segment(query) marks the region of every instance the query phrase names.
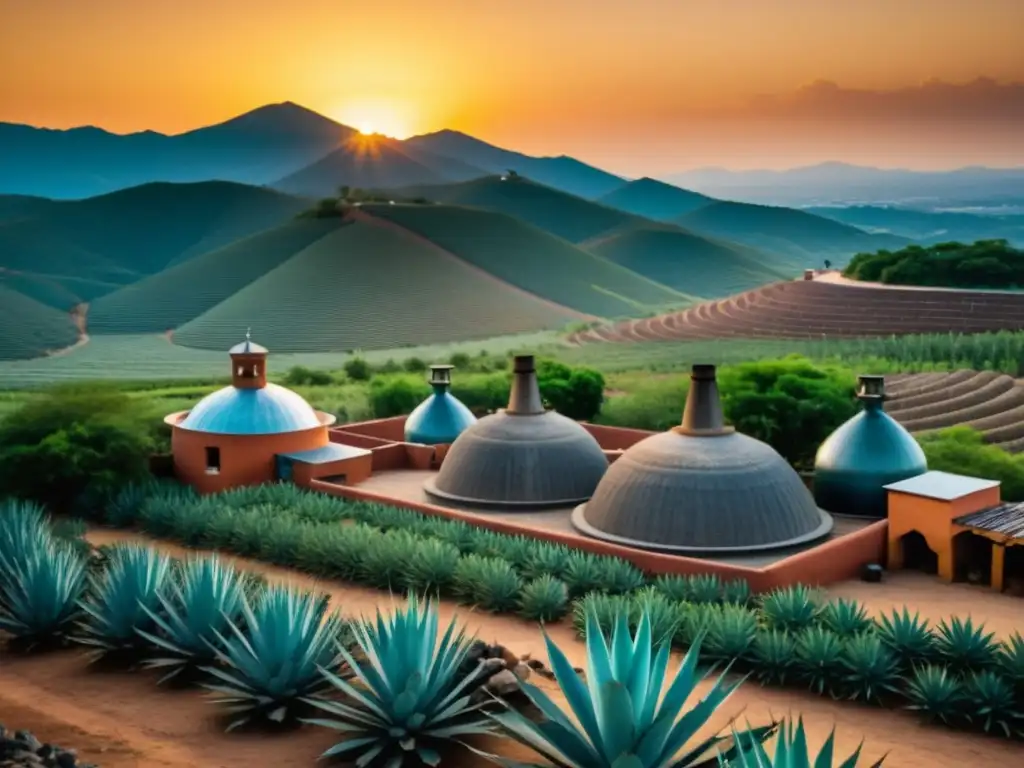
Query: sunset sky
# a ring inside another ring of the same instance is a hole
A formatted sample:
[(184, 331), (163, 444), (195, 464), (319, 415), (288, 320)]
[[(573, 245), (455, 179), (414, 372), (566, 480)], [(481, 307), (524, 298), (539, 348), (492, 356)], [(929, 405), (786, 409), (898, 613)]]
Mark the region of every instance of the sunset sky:
[(458, 129), (497, 144), (536, 154), (570, 154), (622, 173), (640, 175), (704, 166), (779, 167), (826, 160), (927, 168), (969, 164), (1024, 165), (1024, 0), (378, 0), (369, 3), (350, 0), (0, 0), (0, 120), (60, 128), (92, 124), (120, 133), (148, 129), (172, 133), (214, 123), (267, 103), (291, 100), (355, 127), (369, 127), (399, 137), (446, 128)]

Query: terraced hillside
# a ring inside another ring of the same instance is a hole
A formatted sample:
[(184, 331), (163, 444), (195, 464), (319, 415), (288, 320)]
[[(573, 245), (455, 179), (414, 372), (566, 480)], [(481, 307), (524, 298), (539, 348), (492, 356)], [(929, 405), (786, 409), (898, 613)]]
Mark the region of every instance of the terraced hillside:
[(340, 218), (325, 219), (295, 219), (273, 229), (237, 241), (229, 245), (183, 262), (101, 298), (91, 305), (89, 315), (89, 333), (161, 333), (175, 328), (197, 317), (288, 260), (317, 240), (341, 226)]
[(989, 371), (960, 370), (950, 373), (931, 373), (886, 377), (886, 389), (893, 399), (885, 405), (888, 412), (912, 433), (917, 433), (959, 425), (969, 426), (982, 433), (984, 440), (1012, 452), (1024, 451), (1024, 386), (1007, 375)]
[(584, 316), (507, 285), (438, 247), (381, 220), (362, 218), (341, 226), (176, 331), (173, 338), (177, 344), (207, 349), (227, 349), (250, 325), (262, 343), (279, 352), (376, 349), (486, 338), (500, 335), (559, 328)]
[(716, 201), (713, 197), (645, 177), (627, 183), (597, 200), (603, 204), (650, 219), (668, 221), (708, 204)]
[(697, 299), (725, 296), (792, 276), (774, 265), (772, 258), (747, 247), (706, 238), (676, 227), (648, 224), (643, 226), (629, 227), (605, 237), (581, 244), (586, 250), (660, 283)]
[(78, 332), (69, 314), (44, 305), (0, 283), (0, 360), (28, 359), (73, 345), (78, 338)]
[(678, 306), (688, 299), (679, 293), (508, 215), (492, 211), (444, 205), (392, 205), (366, 204), (360, 210), (365, 214), (388, 220), (422, 236), (462, 259), (521, 289), (581, 313), (601, 317), (632, 316), (670, 305)]
[(678, 312), (651, 318), (627, 321), (574, 334), (570, 340), (576, 343), (603, 341), (621, 342), (732, 338), (817, 339), (835, 337), (881, 337), (895, 335), (927, 333), (970, 333), (1024, 329), (1024, 294), (933, 289), (911, 289), (853, 286), (821, 281), (796, 280), (775, 283), (724, 299), (703, 303)]

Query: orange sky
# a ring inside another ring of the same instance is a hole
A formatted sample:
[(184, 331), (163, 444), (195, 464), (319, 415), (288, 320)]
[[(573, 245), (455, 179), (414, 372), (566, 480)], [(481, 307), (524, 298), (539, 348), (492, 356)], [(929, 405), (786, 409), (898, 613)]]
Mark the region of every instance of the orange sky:
[[(713, 142), (720, 129), (706, 129), (708, 111), (742, 104), (758, 94), (789, 94), (815, 80), (826, 79), (848, 88), (881, 91), (915, 85), (932, 78), (962, 83), (984, 75), (1003, 82), (1024, 80), (1024, 0), (373, 0), (302, 0), (288, 3), (271, 0), (0, 0), (0, 119), (59, 128), (91, 123), (119, 132), (147, 129), (176, 132), (219, 121), (268, 102), (292, 100), (349, 124), (364, 124), (400, 136), (450, 127), (531, 153), (571, 153), (625, 172), (646, 172), (661, 163), (677, 168), (703, 164), (778, 165), (838, 152), (846, 140), (817, 141), (813, 122), (788, 144), (760, 151), (739, 133), (732, 143)], [(860, 157), (835, 158), (883, 162), (886, 144), (869, 143)], [(954, 164), (938, 138), (935, 152), (921, 163)], [(1017, 146), (987, 147), (993, 164)]]

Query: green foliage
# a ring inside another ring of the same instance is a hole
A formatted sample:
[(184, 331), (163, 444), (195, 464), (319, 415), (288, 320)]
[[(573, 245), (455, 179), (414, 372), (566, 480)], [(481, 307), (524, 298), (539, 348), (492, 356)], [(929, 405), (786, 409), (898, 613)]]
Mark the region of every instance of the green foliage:
[(840, 598), (822, 605), (817, 618), (824, 626), (843, 638), (851, 637), (866, 631), (872, 627), (872, 622), (865, 608), (857, 601)]
[(732, 662), (747, 657), (756, 638), (758, 626), (757, 614), (743, 607), (732, 605), (715, 606), (710, 616), (704, 648), (709, 659), (716, 661)]
[(419, 377), (405, 376), (388, 376), (386, 377), (375, 377), (371, 380), (369, 398), (372, 411), (376, 418), (386, 418), (409, 413), (429, 395), (431, 390), (429, 385)]
[(10, 579), (9, 575), (20, 561), (27, 555), (40, 549), (50, 540), (50, 527), (44, 508), (36, 503), (9, 498), (0, 501), (0, 587)]
[(0, 422), (0, 493), (37, 500), (56, 510), (68, 510), (87, 488), (100, 492), (111, 492), (124, 484), (146, 477), (148, 473), (148, 457), (152, 447), (150, 414), (138, 401), (123, 393), (97, 386), (60, 387), (27, 402)]
[(776, 628), (756, 633), (750, 653), (753, 664), (753, 673), (762, 684), (785, 685), (788, 679), (792, 679), (796, 665), (796, 641), (791, 633)]
[(457, 631), (454, 619), (440, 638), (437, 608), (432, 602), (421, 603), (411, 595), (405, 611), (396, 611), (386, 618), (378, 612), (376, 621), (362, 620), (352, 626), (355, 645), (361, 653), (361, 659), (341, 648), (340, 653), (355, 680), (350, 683), (328, 669), (321, 670), (332, 687), (345, 698), (339, 701), (308, 698), (306, 703), (328, 714), (329, 718), (310, 719), (305, 722), (342, 731), (347, 737), (326, 751), (322, 757), (348, 758), (361, 766), (399, 768), (409, 761), (434, 766), (441, 764), (438, 749), (464, 737), (488, 733), (492, 730), (479, 705), (471, 703), (471, 695), (482, 676), (482, 664), (468, 674), (461, 674), (471, 646), (463, 630)]
[(850, 699), (880, 704), (885, 696), (899, 693), (900, 672), (898, 660), (893, 653), (876, 635), (866, 633), (844, 639), (842, 648), (841, 661), (847, 670), (842, 682), (842, 689)]
[(1016, 686), (1021, 695), (1021, 701), (1024, 702), (1024, 639), (1020, 632), (1015, 632), (1001, 646), (997, 660), (999, 669), (1004, 676)]
[(86, 561), (75, 550), (63, 543), (49, 538), (39, 541), (32, 541), (29, 549), (21, 551), (16, 557), (5, 558), (0, 553), (0, 630), (29, 647), (68, 636), (81, 613), (79, 605), (86, 583)]
[(547, 575), (560, 579), (564, 577), (568, 570), (572, 551), (564, 545), (538, 541), (520, 571), (525, 579), (532, 580)]
[(1024, 252), (1011, 246), (1006, 240), (980, 240), (972, 244), (949, 242), (929, 246), (911, 245), (894, 252), (886, 250), (858, 254), (850, 261), (843, 274), (854, 279), (891, 284), (936, 286), (966, 288), (1004, 288), (1024, 286)]
[(107, 567), (99, 574), (91, 574), (88, 593), (81, 606), (86, 615), (80, 634), (73, 638), (78, 642), (94, 647), (93, 660), (112, 653), (133, 653), (142, 650), (143, 640), (139, 630), (153, 634), (155, 623), (152, 617), (160, 608), (160, 597), (167, 584), (171, 569), (171, 559), (151, 548), (133, 544), (117, 544), (110, 550)]
[[(561, 649), (544, 633), (550, 665), (578, 726), (543, 690), (525, 681), (519, 685), (534, 706), (541, 711), (544, 720), (539, 724), (514, 709), (491, 716), (504, 733), (560, 768), (609, 768), (627, 765), (643, 768), (696, 766), (725, 740), (714, 735), (681, 753), (738, 685), (716, 680), (693, 709), (685, 711), (686, 703), (701, 682), (696, 673), (700, 650), (699, 642), (690, 650), (662, 696), (669, 658), (668, 643), (655, 649), (649, 617), (642, 615), (634, 637), (630, 633), (628, 615), (621, 612), (616, 617), (610, 645), (605, 641), (596, 615), (589, 612), (586, 618), (587, 673), (584, 685)], [(769, 728), (753, 734), (752, 739), (764, 738)]]
[(74, 345), (79, 334), (67, 312), (46, 305), (0, 282), (0, 326), (5, 330), (0, 337), (0, 360), (18, 360), (39, 357), (48, 351), (66, 348)]
[(403, 530), (393, 530), (368, 540), (366, 549), (362, 552), (360, 560), (360, 576), (361, 580), (381, 589), (393, 591), (403, 591), (406, 586), (407, 572), (418, 542), (413, 535)]
[(419, 594), (443, 594), (448, 592), (454, 583), (461, 555), (459, 550), (456, 546), (437, 539), (416, 540), (410, 560), (406, 564), (405, 584), (408, 589)]
[(900, 610), (894, 609), (888, 614), (882, 615), (877, 621), (877, 634), (880, 639), (895, 655), (903, 670), (907, 671), (915, 664), (919, 664), (933, 658), (935, 653), (935, 638), (926, 619), (922, 619), (917, 612), (911, 616), (905, 606)]
[[(773, 754), (770, 758), (761, 740), (747, 736), (747, 732), (739, 732), (733, 729), (734, 740), (742, 746), (738, 753), (730, 758), (720, 757), (719, 764), (723, 768), (832, 768), (835, 764), (835, 730), (833, 729), (817, 754), (812, 757), (802, 718), (799, 717), (795, 731), (791, 720), (782, 724), (778, 731)], [(836, 768), (857, 768), (862, 747), (859, 746), (853, 753), (841, 761)], [(871, 768), (880, 768), (885, 757), (872, 764)]]
[(521, 590), (519, 614), (527, 619), (543, 622), (556, 621), (563, 617), (568, 611), (568, 592), (565, 583), (550, 575), (542, 575), (524, 585)]
[(327, 371), (314, 370), (303, 366), (293, 366), (286, 372), (283, 382), (290, 387), (299, 386), (328, 386), (334, 383), (333, 378)]
[(1005, 679), (990, 670), (972, 672), (965, 679), (964, 694), (970, 708), (968, 718), (987, 733), (998, 731), (1008, 738), (1019, 734), (1024, 726), (1024, 714), (1016, 708), (1014, 687)]
[(760, 607), (763, 618), (767, 627), (791, 631), (797, 631), (811, 626), (818, 616), (819, 610), (816, 596), (808, 586), (798, 584), (775, 590), (762, 597)]
[(469, 555), (460, 560), (454, 575), (455, 590), (460, 599), (469, 604), (487, 611), (498, 612), (509, 612), (515, 610), (519, 602), (522, 583), (519, 576), (507, 561), (497, 558)]
[(957, 426), (920, 435), (919, 441), (927, 459), (929, 468), (1000, 481), (1002, 498), (1007, 501), (1024, 501), (1024, 454), (1012, 454), (994, 445), (985, 444), (982, 434), (967, 426)]
[(840, 637), (820, 626), (810, 626), (800, 630), (796, 638), (796, 657), (799, 674), (810, 689), (820, 695), (826, 694), (834, 695), (838, 688), (844, 670), (842, 657), (844, 645)]
[(588, 421), (593, 419), (600, 411), (604, 398), (605, 380), (601, 373), (591, 368), (578, 367), (574, 368), (550, 359), (541, 359), (537, 365), (537, 373), (538, 385), (543, 399), (560, 414), (579, 421)]
[(233, 715), (240, 715), (227, 726), (229, 731), (261, 716), (278, 723), (295, 716), (299, 703), (326, 689), (322, 669), (336, 669), (338, 665), (336, 647), (343, 626), (336, 615), (326, 615), (327, 601), (318, 595), (280, 586), (268, 586), (254, 602), (244, 595), (241, 607), (241, 621), (229, 623), (229, 633), (217, 633), (219, 644), (213, 648), (218, 664), (203, 667), (203, 671), (216, 678), (216, 682), (202, 684), (218, 695), (217, 703), (226, 704)]
[(570, 554), (564, 580), (569, 590), (570, 596), (574, 598), (580, 597), (592, 591), (604, 589), (603, 581), (604, 571), (601, 558), (592, 554), (576, 550)]
[(157, 595), (159, 610), (142, 606), (155, 626), (153, 632), (137, 629), (138, 634), (151, 644), (159, 655), (147, 660), (146, 666), (168, 670), (159, 683), (175, 677), (184, 671), (213, 663), (221, 638), (229, 633), (229, 626), (240, 619), (248, 581), (243, 574), (214, 556), (192, 557), (175, 569), (167, 589)]
[(363, 357), (354, 357), (345, 362), (343, 369), (345, 374), (350, 380), (357, 381), (368, 381), (372, 374), (372, 370), (368, 362)]
[(990, 668), (996, 664), (998, 659), (998, 646), (994, 640), (994, 633), (984, 631), (984, 625), (975, 626), (971, 618), (964, 619), (954, 617), (940, 621), (936, 628), (936, 651), (938, 658), (946, 664), (956, 673), (971, 670), (979, 671)]
[(943, 666), (933, 665), (926, 665), (915, 670), (906, 687), (906, 694), (909, 701), (908, 709), (919, 712), (926, 720), (951, 725), (959, 724), (965, 717), (963, 709), (965, 698), (960, 681)]

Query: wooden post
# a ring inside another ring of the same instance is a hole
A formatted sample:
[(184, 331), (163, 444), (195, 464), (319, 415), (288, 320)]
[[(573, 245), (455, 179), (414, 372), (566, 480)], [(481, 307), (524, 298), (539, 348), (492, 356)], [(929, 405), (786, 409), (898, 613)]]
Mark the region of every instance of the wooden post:
[(993, 542), (992, 547), (991, 576), (991, 585), (992, 589), (998, 592), (1002, 592), (1004, 588), (1005, 558), (1005, 547), (997, 543)]

